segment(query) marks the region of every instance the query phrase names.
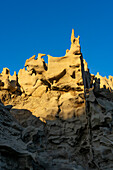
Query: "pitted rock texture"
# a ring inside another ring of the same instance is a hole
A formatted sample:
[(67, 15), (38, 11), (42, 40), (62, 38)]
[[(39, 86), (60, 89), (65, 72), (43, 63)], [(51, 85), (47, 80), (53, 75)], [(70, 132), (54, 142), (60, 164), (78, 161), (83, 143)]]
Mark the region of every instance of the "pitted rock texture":
[(65, 169), (70, 170), (113, 170), (113, 151), (112, 147), (113, 143), (113, 94), (112, 75), (108, 79), (99, 75), (99, 73), (96, 75), (90, 74), (87, 63), (83, 58), (79, 42), (80, 37), (76, 38), (74, 35), (74, 30), (72, 30), (70, 51), (67, 48), (65, 56), (61, 57), (53, 57), (48, 54), (48, 64), (46, 64), (43, 58), (45, 54), (39, 54), (37, 59), (33, 56), (25, 61), (25, 67), (19, 71), (18, 76), (15, 72), (12, 77), (8, 68), (4, 68), (2, 73), (0, 75), (0, 97), (2, 102), (0, 104), (0, 125), (1, 129), (0, 134), (0, 153), (1, 151), (0, 160), (0, 169), (7, 169), (11, 170), (15, 169), (46, 170), (61, 170)]

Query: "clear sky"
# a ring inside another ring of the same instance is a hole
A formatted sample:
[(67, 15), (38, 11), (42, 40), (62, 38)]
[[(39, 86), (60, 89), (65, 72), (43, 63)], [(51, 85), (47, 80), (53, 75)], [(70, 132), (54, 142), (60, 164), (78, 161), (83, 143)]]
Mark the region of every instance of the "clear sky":
[[(95, 74), (98, 72), (103, 76), (113, 75), (113, 0), (0, 0), (0, 73), (4, 67), (8, 67), (12, 75), (14, 71), (19, 71), (19, 69), (24, 67), (25, 61), (33, 55), (37, 55), (38, 53), (42, 53), (49, 54), (53, 56), (61, 56), (65, 55), (66, 49), (70, 48), (70, 40), (71, 32), (72, 28), (74, 28), (76, 36), (80, 35), (81, 51), (88, 64), (91, 73)], [(47, 55), (44, 58), (47, 63)]]

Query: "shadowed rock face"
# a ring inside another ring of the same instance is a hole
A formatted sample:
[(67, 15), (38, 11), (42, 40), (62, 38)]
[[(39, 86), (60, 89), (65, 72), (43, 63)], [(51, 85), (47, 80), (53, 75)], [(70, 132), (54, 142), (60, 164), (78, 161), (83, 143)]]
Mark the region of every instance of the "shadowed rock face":
[(9, 110), (10, 106), (4, 106), (1, 102), (0, 105), (0, 169), (23, 169), (31, 167), (31, 164), (33, 159), (30, 153), (31, 152), (28, 152), (26, 144), (23, 142), (21, 137), (23, 129), (11, 114), (10, 114)]
[(0, 161), (0, 165), (2, 169), (7, 169), (11, 170), (16, 169), (42, 169), (53, 170), (51, 169), (61, 170), (65, 169), (70, 170), (88, 170), (101, 169), (99, 170), (113, 169), (113, 151), (112, 147), (113, 143), (113, 95), (112, 91), (113, 87), (111, 75), (108, 79), (99, 75), (99, 73), (95, 76), (89, 73), (87, 62), (83, 59), (78, 38), (74, 37), (74, 30), (72, 30), (70, 50), (66, 49), (66, 55), (62, 57), (53, 57), (48, 54), (48, 64), (45, 63), (42, 57), (46, 54), (38, 54), (37, 60), (34, 56), (26, 60), (25, 66), (26, 68), (20, 70), (18, 74), (14, 73), (14, 77), (10, 75), (9, 69), (5, 68), (0, 75), (0, 94), (2, 102), (9, 106), (5, 106), (0, 102), (0, 129), (1, 127), (0, 136), (0, 150), (1, 154)]

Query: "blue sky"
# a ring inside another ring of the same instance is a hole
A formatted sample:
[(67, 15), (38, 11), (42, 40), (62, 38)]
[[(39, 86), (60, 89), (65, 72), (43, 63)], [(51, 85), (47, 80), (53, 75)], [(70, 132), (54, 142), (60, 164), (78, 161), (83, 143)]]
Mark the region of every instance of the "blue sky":
[[(61, 56), (65, 55), (66, 49), (70, 48), (70, 40), (71, 32), (72, 28), (74, 28), (76, 36), (80, 35), (81, 51), (88, 64), (91, 73), (96, 74), (98, 71), (103, 76), (113, 75), (113, 11), (113, 0), (49, 0), (1, 0), (0, 3), (0, 73), (4, 67), (8, 67), (12, 75), (14, 71), (19, 71), (19, 69), (24, 67), (25, 61), (33, 55), (37, 55), (38, 53), (42, 53), (49, 54), (53, 56)], [(44, 58), (47, 63), (47, 55)]]

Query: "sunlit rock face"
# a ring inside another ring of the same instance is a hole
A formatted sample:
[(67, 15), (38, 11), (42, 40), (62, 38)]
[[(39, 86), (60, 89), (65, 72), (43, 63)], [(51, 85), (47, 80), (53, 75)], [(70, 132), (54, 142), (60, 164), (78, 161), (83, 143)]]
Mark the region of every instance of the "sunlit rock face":
[(17, 90), (17, 76), (15, 71), (13, 76), (10, 75), (10, 70), (7, 68), (3, 68), (3, 70), (1, 74), (0, 75), (0, 90), (11, 90), (9, 91), (13, 92)]
[[(74, 35), (74, 30), (72, 30), (71, 41), (71, 45), (70, 50), (66, 50), (66, 55), (61, 57), (53, 57), (49, 55), (48, 56), (48, 64), (45, 63), (43, 58), (41, 57), (45, 56), (45, 54), (41, 54), (39, 53), (37, 59), (35, 55), (31, 57), (32, 58), (26, 60), (24, 69), (20, 69), (20, 70), (17, 76), (17, 79), (16, 83), (18, 87), (18, 91), (23, 95), (20, 96), (28, 96), (28, 99), (26, 103), (22, 106), (21, 106), (21, 102), (19, 107), (24, 107), (22, 108), (24, 109), (28, 109), (33, 112), (31, 113), (34, 115), (41, 118), (42, 119), (49, 120), (53, 120), (59, 117), (59, 118), (64, 119), (69, 119), (78, 115), (86, 114), (85, 113), (85, 108), (84, 89), (86, 86), (86, 82), (90, 81), (90, 76), (85, 76), (87, 75), (85, 74), (90, 75), (87, 68), (86, 70), (86, 62), (85, 65), (86, 72), (84, 69), (84, 62), (80, 48), (79, 40), (80, 36), (79, 35), (77, 39)], [(87, 82), (87, 88), (89, 85)], [(9, 84), (11, 84), (10, 82), (9, 80)]]
[(59, 57), (55, 57), (48, 55), (48, 64), (46, 64), (43, 58), (46, 55), (39, 53), (37, 59), (35, 55), (26, 60), (24, 68), (19, 70), (18, 76), (15, 72), (12, 77), (8, 68), (4, 68), (0, 76), (0, 97), (2, 102), (0, 102), (0, 115), (1, 113), (0, 122), (1, 133), (0, 144), (0, 151), (2, 154), (0, 158), (0, 168), (12, 170), (19, 169), (28, 169), (53, 170), (51, 169), (61, 170), (65, 169), (72, 170), (96, 170), (101, 169), (99, 170), (113, 169), (113, 151), (112, 147), (113, 141), (113, 91), (113, 77), (109, 75), (109, 80), (108, 78), (100, 76), (98, 72), (97, 75), (90, 74), (87, 62), (83, 58), (79, 41), (80, 35), (76, 38), (73, 31), (72, 29), (70, 50), (67, 48), (65, 56)]

